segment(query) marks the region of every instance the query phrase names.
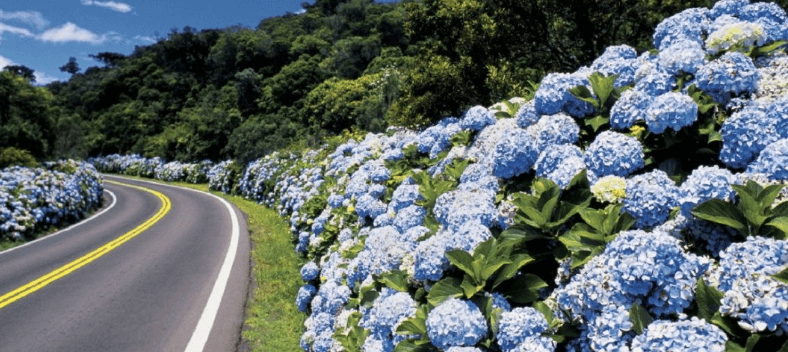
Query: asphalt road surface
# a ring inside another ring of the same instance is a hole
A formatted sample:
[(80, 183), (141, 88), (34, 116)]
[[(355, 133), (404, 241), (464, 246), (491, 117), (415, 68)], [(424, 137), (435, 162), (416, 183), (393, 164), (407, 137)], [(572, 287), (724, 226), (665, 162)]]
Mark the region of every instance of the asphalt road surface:
[(228, 203), (208, 194), (163, 185), (105, 176), (105, 180), (142, 187), (160, 194), (105, 181), (105, 211), (79, 225), (38, 241), (0, 253), (0, 351), (191, 351), (236, 351), (239, 346), (249, 279), (249, 237), (242, 213)]

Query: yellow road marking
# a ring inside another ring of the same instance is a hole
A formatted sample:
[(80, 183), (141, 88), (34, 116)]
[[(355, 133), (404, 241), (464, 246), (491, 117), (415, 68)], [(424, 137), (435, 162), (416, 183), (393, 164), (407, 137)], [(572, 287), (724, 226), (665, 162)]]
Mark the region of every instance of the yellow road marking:
[(105, 182), (137, 189), (151, 193), (157, 196), (162, 202), (162, 206), (156, 214), (143, 223), (132, 230), (114, 240), (71, 262), (35, 280), (0, 297), (0, 309), (36, 291), (61, 278), (73, 272), (104, 255), (143, 232), (162, 218), (168, 213), (171, 208), (171, 203), (168, 197), (161, 193), (147, 188), (126, 184), (105, 180)]

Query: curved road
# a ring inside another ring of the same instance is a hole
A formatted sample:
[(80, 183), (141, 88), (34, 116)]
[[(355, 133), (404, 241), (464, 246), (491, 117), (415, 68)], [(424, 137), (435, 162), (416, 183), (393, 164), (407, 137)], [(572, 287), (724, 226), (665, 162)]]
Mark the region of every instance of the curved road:
[[(107, 176), (104, 180), (135, 185), (159, 192), (165, 197), (137, 188), (105, 181), (105, 203), (113, 205), (100, 214), (72, 228), (0, 254), (0, 351), (186, 351), (218, 351), (235, 351), (239, 348), (249, 274), (249, 239), (243, 214), (234, 207), (237, 234), (233, 237), (233, 221), (228, 204), (209, 194), (168, 186)], [(57, 279), (45, 285), (28, 285), (48, 278)], [(103, 250), (101, 256), (91, 255), (97, 249)]]

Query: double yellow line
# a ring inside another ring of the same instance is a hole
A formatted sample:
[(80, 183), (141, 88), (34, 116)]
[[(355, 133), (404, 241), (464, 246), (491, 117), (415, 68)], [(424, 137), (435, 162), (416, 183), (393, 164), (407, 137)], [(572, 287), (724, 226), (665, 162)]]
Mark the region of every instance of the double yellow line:
[(109, 181), (105, 182), (137, 189), (151, 193), (157, 196), (162, 201), (162, 206), (154, 216), (132, 230), (114, 240), (67, 264), (35, 280), (0, 297), (0, 309), (32, 293), (73, 272), (113, 250), (141, 233), (150, 227), (166, 215), (171, 208), (171, 203), (168, 197), (161, 193), (150, 189), (137, 186)]

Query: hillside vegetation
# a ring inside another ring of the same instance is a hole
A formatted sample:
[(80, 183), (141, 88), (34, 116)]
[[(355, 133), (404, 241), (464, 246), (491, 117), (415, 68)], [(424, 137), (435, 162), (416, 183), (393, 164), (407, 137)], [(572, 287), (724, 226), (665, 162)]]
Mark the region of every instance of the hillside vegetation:
[(61, 69), (72, 74), (71, 80), (37, 88), (29, 82), (32, 74), (25, 66), (8, 68), (0, 77), (0, 147), (10, 146), (31, 151), (39, 159), (134, 153), (178, 161), (220, 160), (230, 158), (248, 161), (295, 143), (316, 146), (326, 137), (351, 129), (377, 132), (389, 125), (426, 126), (447, 116), (457, 116), (472, 105), (487, 105), (515, 96), (527, 96), (545, 73), (554, 71), (569, 72), (589, 63), (611, 44), (629, 44), (641, 52), (651, 48), (651, 29), (664, 18), (691, 6), (708, 6), (705, 1), (592, 1), (432, 0), (377, 3), (370, 0), (318, 0), (302, 13), (264, 19), (256, 28), (230, 27), (222, 29), (176, 29), (153, 45), (138, 48), (129, 55), (105, 52), (91, 55), (103, 65), (81, 69), (87, 62), (68, 61)]

